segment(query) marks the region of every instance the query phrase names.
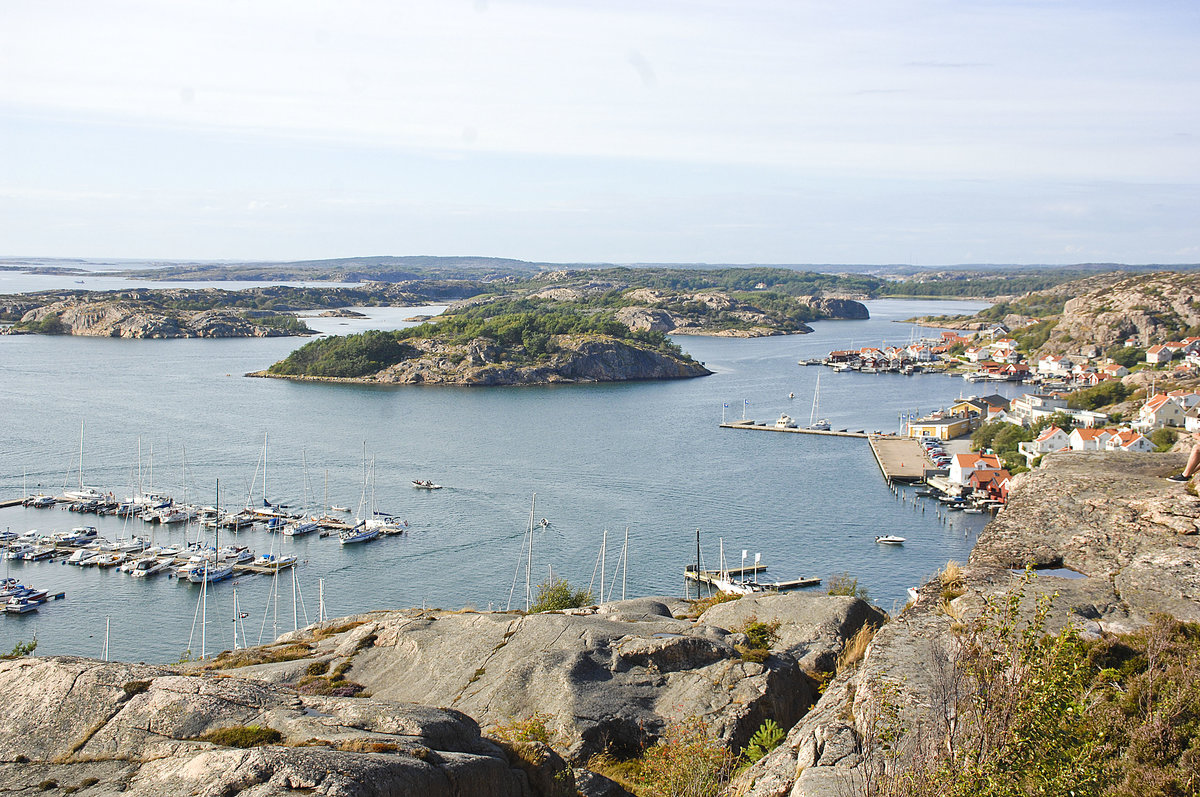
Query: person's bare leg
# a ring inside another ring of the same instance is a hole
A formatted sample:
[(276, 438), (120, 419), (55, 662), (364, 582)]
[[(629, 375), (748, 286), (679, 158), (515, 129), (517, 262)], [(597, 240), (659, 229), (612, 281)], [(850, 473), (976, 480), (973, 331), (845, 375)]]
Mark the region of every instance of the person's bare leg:
[(1189, 478), (1197, 472), (1200, 468), (1200, 441), (1193, 446), (1188, 461), (1183, 471), (1183, 476)]

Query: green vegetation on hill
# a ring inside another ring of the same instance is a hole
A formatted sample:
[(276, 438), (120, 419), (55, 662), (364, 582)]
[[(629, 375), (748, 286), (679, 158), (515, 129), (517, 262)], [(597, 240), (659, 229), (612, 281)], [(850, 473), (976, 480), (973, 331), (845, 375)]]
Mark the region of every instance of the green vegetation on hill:
[[(960, 626), (953, 660), (940, 670), (949, 674), (938, 715), (955, 718), (947, 735), (924, 747), (910, 766), (890, 768), (871, 793), (893, 797), (1010, 797), (1016, 795), (1073, 795), (1077, 797), (1179, 797), (1198, 794), (1200, 780), (1200, 626), (1157, 615), (1149, 626), (1129, 635), (1104, 634), (1098, 641), (1086, 641), (1073, 626), (1054, 634), (1045, 633), (1051, 598), (1040, 596), (1033, 619), (1024, 619), (1020, 607), (1023, 590), (990, 602), (980, 619)], [(886, 706), (867, 745), (893, 756), (912, 729), (900, 725), (898, 706)]]
[(684, 359), (691, 359), (662, 333), (644, 330), (631, 330), (606, 311), (584, 312), (569, 304), (527, 299), (492, 302), (465, 308), (418, 326), (391, 332), (374, 331), (343, 337), (333, 337), (311, 341), (268, 369), (269, 373), (287, 376), (310, 376), (352, 378), (367, 376), (414, 355), (416, 350), (405, 341), (434, 338), (455, 345), (464, 345), (476, 339), (490, 340), (505, 349), (506, 360), (516, 363), (531, 363), (547, 360), (556, 350), (552, 337), (566, 334), (601, 335), (640, 345)]

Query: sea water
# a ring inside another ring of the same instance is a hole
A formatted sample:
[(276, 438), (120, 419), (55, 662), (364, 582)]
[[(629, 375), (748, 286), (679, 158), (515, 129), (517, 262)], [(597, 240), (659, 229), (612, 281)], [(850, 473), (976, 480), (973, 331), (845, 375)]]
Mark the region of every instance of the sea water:
[[(259, 530), (221, 535), (221, 542), (298, 555), (300, 566), (275, 578), (251, 574), (211, 586), (203, 603), (197, 586), (162, 576), (138, 580), (116, 572), (48, 563), (3, 562), (6, 573), (66, 597), (30, 615), (0, 617), (0, 651), (36, 636), (39, 652), (101, 656), (107, 627), (110, 658), (162, 663), (233, 647), (235, 631), (252, 644), (316, 620), (319, 584), (329, 616), (412, 606), (499, 608), (524, 606), (527, 563), (532, 586), (557, 576), (601, 594), (596, 561), (607, 529), (605, 596), (683, 595), (699, 532), (705, 567), (716, 567), (721, 543), (731, 567), (760, 554), (770, 581), (848, 573), (886, 611), (902, 606), (906, 593), (950, 560), (964, 560), (987, 517), (950, 513), (951, 523), (937, 517), (936, 504), (898, 496), (885, 484), (865, 440), (719, 428), (721, 421), (749, 417), (772, 424), (784, 412), (807, 425), (820, 373), (819, 413), (837, 428), (895, 431), (901, 414), (945, 407), (962, 393), (1021, 392), (1017, 385), (976, 386), (943, 375), (862, 374), (796, 364), (838, 348), (900, 342), (924, 333), (898, 321), (917, 315), (975, 311), (980, 303), (871, 300), (871, 320), (817, 322), (813, 334), (759, 338), (678, 337), (683, 349), (716, 373), (680, 381), (495, 388), (354, 386), (246, 378), (303, 345), (304, 339), (142, 340), (47, 336), (0, 336), (0, 499), (78, 485), (82, 427), (83, 483), (125, 496), (141, 487), (212, 505), (219, 479), (223, 508), (259, 503), (265, 498), (317, 511), (327, 502), (393, 513), (409, 522), (408, 534), (342, 547), (335, 537), (285, 538)], [(0, 529), (49, 531), (93, 524), (108, 538), (151, 532), (141, 521), (48, 510), (0, 509)], [(405, 326), (409, 317), (442, 308), (368, 308), (369, 319), (311, 319), (310, 324), (329, 334)], [(156, 542), (182, 542), (186, 531), (155, 528)], [(902, 548), (874, 544), (881, 532), (907, 537)], [(416, 490), (412, 479), (431, 479), (445, 489)], [(525, 548), (533, 502), (534, 540), (531, 558)], [(243, 617), (235, 623), (233, 591)]]

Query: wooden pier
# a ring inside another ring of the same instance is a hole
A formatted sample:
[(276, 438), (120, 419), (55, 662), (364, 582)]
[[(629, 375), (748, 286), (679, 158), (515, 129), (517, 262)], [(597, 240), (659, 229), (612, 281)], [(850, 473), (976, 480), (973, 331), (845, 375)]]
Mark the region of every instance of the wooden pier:
[(743, 429), (749, 429), (814, 435), (838, 437), (867, 438), (868, 434), (864, 431), (832, 430), (822, 430), (794, 427), (781, 427), (759, 423), (753, 420), (740, 421), (720, 424), (720, 428)]
[(800, 578), (786, 581), (770, 582), (763, 582), (757, 581), (757, 575), (766, 571), (767, 565), (759, 564), (741, 568), (732, 568), (724, 571), (716, 570), (705, 570), (697, 571), (694, 565), (690, 565), (685, 568), (685, 579), (704, 584), (716, 588), (718, 579), (730, 581), (737, 579), (744, 581), (746, 576), (754, 576), (756, 580), (752, 582), (745, 582), (748, 586), (753, 585), (765, 590), (782, 591), (817, 586), (821, 583), (821, 578)]
[(12, 499), (0, 500), (0, 508), (7, 508), (23, 504), (24, 500), (19, 498), (17, 499)]
[(869, 444), (886, 481), (890, 482), (905, 482), (909, 483), (923, 481), (926, 469), (931, 465), (921, 444), (913, 438), (892, 436), (872, 435), (868, 439)]

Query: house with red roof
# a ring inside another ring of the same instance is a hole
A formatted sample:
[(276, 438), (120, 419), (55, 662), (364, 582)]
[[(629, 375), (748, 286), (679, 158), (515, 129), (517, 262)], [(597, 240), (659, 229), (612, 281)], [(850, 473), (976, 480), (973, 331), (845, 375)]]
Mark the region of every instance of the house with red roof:
[(1011, 476), (1005, 468), (998, 470), (980, 470), (973, 472), (967, 484), (976, 494), (985, 494), (988, 499), (1003, 503), (1007, 501)]
[(1074, 428), (1068, 437), (1071, 450), (1076, 451), (1103, 451), (1107, 442), (1116, 432), (1110, 429), (1080, 428)]
[(978, 470), (1001, 470), (1002, 466), (997, 455), (972, 453), (956, 454), (952, 460), (950, 465), (948, 477), (951, 482), (962, 485), (966, 484), (974, 472)]
[(1165, 344), (1156, 344), (1148, 348), (1145, 357), (1147, 363), (1152, 364), (1161, 364), (1169, 362), (1174, 358), (1174, 351)]
[(1169, 426), (1174, 427), (1183, 427), (1185, 422), (1185, 409), (1167, 394), (1159, 393), (1148, 400), (1139, 410), (1137, 418), (1131, 425), (1135, 429), (1146, 431)]
[(1155, 446), (1143, 435), (1133, 430), (1126, 430), (1116, 434), (1106, 442), (1105, 449), (1109, 451), (1121, 450), (1145, 453), (1154, 452)]

